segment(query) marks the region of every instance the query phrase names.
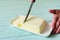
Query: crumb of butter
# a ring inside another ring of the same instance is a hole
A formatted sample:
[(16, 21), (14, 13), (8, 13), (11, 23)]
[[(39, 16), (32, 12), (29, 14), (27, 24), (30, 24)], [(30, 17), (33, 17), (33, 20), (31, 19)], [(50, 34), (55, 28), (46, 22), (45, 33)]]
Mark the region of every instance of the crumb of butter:
[(22, 27), (22, 24), (20, 23), (18, 23), (18, 27)]

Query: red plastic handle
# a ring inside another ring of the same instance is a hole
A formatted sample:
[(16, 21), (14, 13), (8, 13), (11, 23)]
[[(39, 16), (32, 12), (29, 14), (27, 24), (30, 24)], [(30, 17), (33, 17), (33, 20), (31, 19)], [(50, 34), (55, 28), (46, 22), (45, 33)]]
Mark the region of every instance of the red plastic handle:
[(35, 2), (37, 0), (31, 0), (31, 2)]

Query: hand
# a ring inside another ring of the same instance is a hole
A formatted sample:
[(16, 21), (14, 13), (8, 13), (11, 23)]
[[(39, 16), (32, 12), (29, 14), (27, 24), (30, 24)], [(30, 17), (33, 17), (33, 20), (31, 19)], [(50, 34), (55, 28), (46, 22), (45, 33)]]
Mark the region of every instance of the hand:
[(52, 33), (60, 33), (60, 10), (50, 10), (49, 12), (53, 14), (52, 26), (53, 29)]

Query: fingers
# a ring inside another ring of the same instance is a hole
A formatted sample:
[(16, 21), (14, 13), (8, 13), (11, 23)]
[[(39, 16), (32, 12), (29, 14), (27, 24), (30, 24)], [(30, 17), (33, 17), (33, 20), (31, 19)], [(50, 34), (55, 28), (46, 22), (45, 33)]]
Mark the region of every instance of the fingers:
[(55, 34), (57, 29), (55, 27), (52, 31), (52, 34)]
[[(52, 33), (56, 33), (57, 27), (56, 29), (58, 19), (58, 15), (54, 14), (56, 15), (53, 15), (52, 25), (53, 31), (52, 29)], [(56, 12), (57, 14), (57, 11)]]
[(56, 33), (60, 33), (60, 21), (58, 21), (57, 25), (58, 23), (58, 26), (56, 32)]
[(60, 33), (60, 25), (56, 31), (56, 33)]
[(49, 10), (50, 13), (55, 14), (56, 12), (56, 10)]
[(53, 14), (52, 26), (53, 30), (52, 31), (52, 33), (56, 34), (54, 33), (60, 33), (60, 17), (59, 13), (60, 15), (60, 10), (50, 10), (49, 12)]
[(57, 26), (53, 29), (52, 33), (56, 34), (54, 33), (60, 33), (60, 20), (57, 21)]
[(59, 14), (60, 12), (60, 10), (59, 9), (55, 9), (53, 10), (49, 10), (50, 13), (55, 14)]
[(52, 26), (53, 28), (56, 27), (57, 19), (58, 21), (58, 17), (59, 16), (55, 15), (54, 14), (52, 22)]
[(57, 29), (56, 30), (56, 25), (58, 18), (59, 17), (55, 15), (53, 16), (52, 25), (52, 29), (53, 27), (52, 33), (55, 33)]

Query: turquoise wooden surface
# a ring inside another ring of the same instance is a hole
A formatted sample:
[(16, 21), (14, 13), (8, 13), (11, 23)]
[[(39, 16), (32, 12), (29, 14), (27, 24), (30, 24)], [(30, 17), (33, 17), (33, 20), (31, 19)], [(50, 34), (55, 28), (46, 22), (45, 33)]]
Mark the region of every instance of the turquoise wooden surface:
[[(38, 35), (36, 35), (32, 33), (25, 31), (19, 29), (14, 27), (15, 26), (10, 25), (10, 21), (16, 17), (20, 15), (26, 15), (27, 12), (30, 5), (30, 4), (29, 0), (0, 0), (0, 40), (59, 40), (60, 38), (60, 34), (52, 35), (49, 37), (45, 37), (45, 38)], [(52, 16), (53, 15), (49, 14), (48, 10), (51, 9), (60, 9), (60, 0), (36, 0), (36, 1), (33, 7), (30, 15), (32, 15), (44, 18), (45, 20), (50, 21), (52, 20)]]

